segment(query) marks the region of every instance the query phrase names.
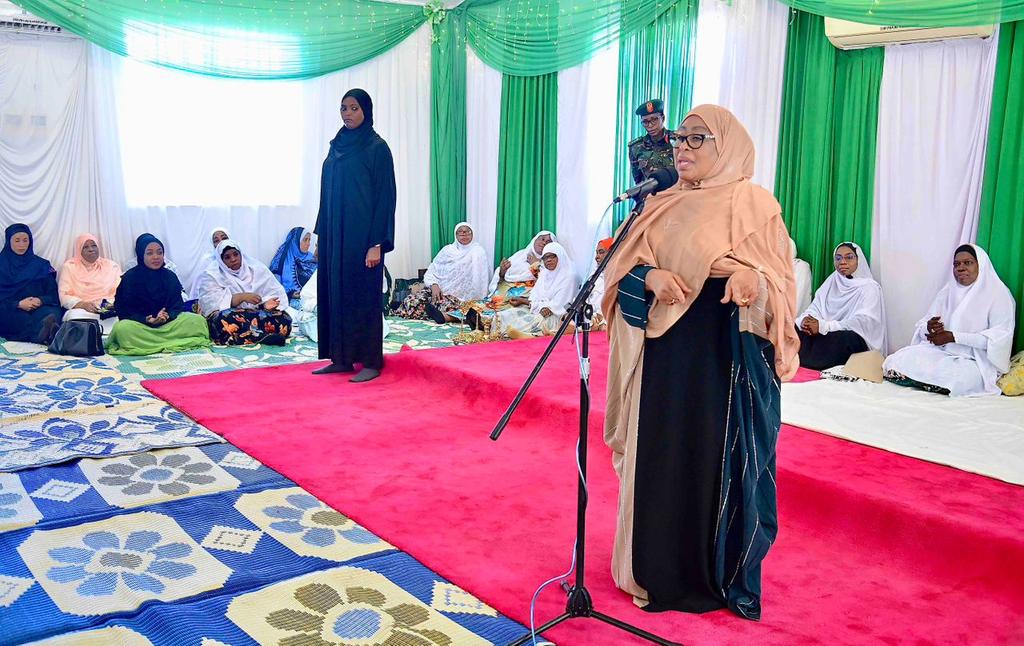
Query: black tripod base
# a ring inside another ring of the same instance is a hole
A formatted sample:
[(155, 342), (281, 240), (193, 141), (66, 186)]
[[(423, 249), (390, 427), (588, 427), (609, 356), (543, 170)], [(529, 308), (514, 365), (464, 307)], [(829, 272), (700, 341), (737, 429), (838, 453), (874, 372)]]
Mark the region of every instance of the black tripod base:
[[(657, 644), (665, 646), (678, 646), (677, 642), (670, 641), (617, 619), (594, 610), (591, 597), (586, 587), (575, 587), (569, 588), (566, 612), (538, 628), (535, 633), (539, 635), (552, 628), (570, 619), (579, 618), (590, 618), (599, 620), (627, 632)], [(532, 634), (527, 634), (515, 642), (510, 646), (522, 646), (532, 643)]]

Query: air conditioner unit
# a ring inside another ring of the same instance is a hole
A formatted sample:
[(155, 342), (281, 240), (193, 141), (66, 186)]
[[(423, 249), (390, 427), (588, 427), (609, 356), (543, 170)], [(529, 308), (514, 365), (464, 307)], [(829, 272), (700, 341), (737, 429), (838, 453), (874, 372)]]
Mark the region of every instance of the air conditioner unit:
[(836, 48), (847, 50), (894, 44), (907, 44), (961, 38), (987, 38), (993, 35), (995, 29), (994, 25), (932, 28), (871, 25), (825, 17), (824, 22), (826, 36)]

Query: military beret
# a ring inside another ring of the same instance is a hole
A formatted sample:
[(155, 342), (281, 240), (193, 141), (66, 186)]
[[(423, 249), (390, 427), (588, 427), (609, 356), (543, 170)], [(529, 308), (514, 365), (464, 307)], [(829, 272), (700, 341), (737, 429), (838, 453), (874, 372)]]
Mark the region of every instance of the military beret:
[(644, 116), (656, 113), (664, 113), (664, 102), (660, 99), (652, 99), (643, 103), (635, 109), (635, 114), (639, 116)]

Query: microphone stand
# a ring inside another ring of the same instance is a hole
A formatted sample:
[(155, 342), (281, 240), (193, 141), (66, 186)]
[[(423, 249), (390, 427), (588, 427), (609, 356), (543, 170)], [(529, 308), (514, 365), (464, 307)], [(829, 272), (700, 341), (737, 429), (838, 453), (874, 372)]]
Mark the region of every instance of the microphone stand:
[(497, 440), (571, 322), (582, 332), (580, 372), (580, 398), (578, 460), (577, 515), (577, 537), (575, 547), (575, 581), (570, 587), (563, 583), (568, 596), (565, 612), (513, 643), (513, 646), (520, 646), (531, 642), (534, 636), (568, 620), (576, 618), (589, 618), (596, 619), (649, 641), (666, 646), (676, 646), (672, 642), (615, 618), (595, 610), (591, 596), (585, 585), (585, 529), (588, 498), (585, 479), (587, 471), (588, 421), (590, 406), (589, 380), (590, 376), (589, 347), (590, 320), (593, 308), (587, 302), (598, 278), (613, 257), (644, 207), (642, 198), (634, 206), (605, 257), (585, 283), (569, 306), (560, 326), (518, 393), (490, 434), (491, 440)]

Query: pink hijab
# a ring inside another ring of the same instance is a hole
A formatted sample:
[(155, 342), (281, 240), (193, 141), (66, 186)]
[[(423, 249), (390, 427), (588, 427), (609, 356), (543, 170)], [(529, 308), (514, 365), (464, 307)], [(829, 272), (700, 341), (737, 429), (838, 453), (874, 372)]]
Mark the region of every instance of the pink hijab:
[(93, 240), (99, 245), (98, 236), (86, 233), (76, 239), (73, 257), (67, 260), (63, 265), (60, 278), (60, 289), (62, 300), (68, 296), (81, 301), (98, 303), (105, 299), (112, 302), (122, 273), (120, 266), (115, 262), (102, 256), (102, 248), (100, 257), (93, 263), (86, 263), (82, 256), (82, 248), (87, 241)]

